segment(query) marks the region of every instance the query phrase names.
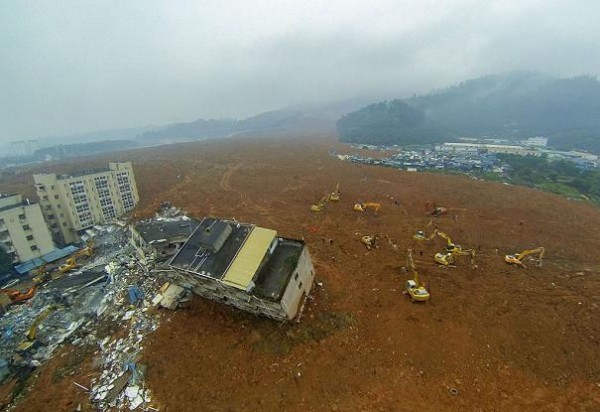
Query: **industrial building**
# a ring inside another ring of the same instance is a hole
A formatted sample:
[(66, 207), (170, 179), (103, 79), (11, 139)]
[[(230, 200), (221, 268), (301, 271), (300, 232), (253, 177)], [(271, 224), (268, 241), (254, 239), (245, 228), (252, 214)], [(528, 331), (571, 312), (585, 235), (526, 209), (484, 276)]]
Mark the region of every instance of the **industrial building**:
[(51, 252), (55, 249), (50, 232), (43, 217), (40, 205), (31, 203), (27, 200), (23, 200), (22, 196), (18, 195), (6, 195), (0, 194), (0, 246), (13, 258), (13, 263), (24, 262), (41, 256)]
[(132, 210), (140, 202), (132, 166), (130, 162), (123, 163), (109, 163), (109, 168), (97, 171), (87, 171), (71, 175), (41, 174), (33, 175), (37, 192), (44, 216), (57, 243), (64, 244), (80, 242), (79, 232), (97, 224), (107, 222)]
[(280, 320), (294, 319), (298, 315), (304, 300), (312, 288), (315, 273), (309, 252), (303, 241), (279, 237), (276, 231), (248, 224), (205, 217), (170, 262), (170, 267), (183, 277), (183, 282), (192, 286), (195, 293), (204, 297), (237, 307), (242, 310)]

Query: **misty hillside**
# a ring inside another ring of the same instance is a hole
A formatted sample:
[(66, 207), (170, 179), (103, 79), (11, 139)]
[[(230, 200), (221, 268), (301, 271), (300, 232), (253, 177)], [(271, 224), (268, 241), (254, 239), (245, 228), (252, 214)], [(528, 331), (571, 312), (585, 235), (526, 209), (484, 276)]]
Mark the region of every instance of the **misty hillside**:
[[(466, 81), (456, 86), (401, 101), (374, 104), (343, 116), (337, 123), (341, 141), (373, 143), (414, 143), (418, 136), (428, 142), (446, 141), (459, 136), (489, 136), (518, 139), (541, 135), (549, 137), (552, 145), (563, 148), (600, 149), (600, 84), (595, 77), (584, 76), (566, 79), (531, 73), (501, 76), (490, 76)], [(423, 121), (418, 125), (411, 121), (406, 121), (405, 114), (411, 110), (423, 117)], [(397, 107), (404, 107), (398, 112)]]
[(207, 120), (201, 119), (187, 123), (175, 123), (160, 130), (143, 133), (138, 139), (145, 140), (193, 140), (197, 139), (223, 137), (240, 134), (263, 133), (269, 133), (302, 130), (307, 131), (329, 130), (333, 129), (333, 122), (320, 119), (296, 110), (276, 110), (259, 114), (242, 120), (228, 119)]

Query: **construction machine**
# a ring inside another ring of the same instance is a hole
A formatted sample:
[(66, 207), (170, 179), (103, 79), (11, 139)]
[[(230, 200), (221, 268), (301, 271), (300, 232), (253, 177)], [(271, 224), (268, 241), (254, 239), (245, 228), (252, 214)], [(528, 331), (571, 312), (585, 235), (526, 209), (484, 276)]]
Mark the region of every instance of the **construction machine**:
[(420, 302), (429, 300), (430, 295), (425, 286), (419, 282), (419, 278), (412, 256), (412, 250), (408, 248), (407, 253), (407, 267), (411, 270), (413, 274), (413, 279), (406, 280), (406, 292), (410, 295), (412, 302)]
[(315, 212), (319, 212), (323, 211), (324, 208), (326, 203), (329, 202), (331, 194), (327, 194), (315, 204), (311, 205), (310, 211)]
[(444, 207), (438, 206), (435, 202), (431, 201), (428, 201), (425, 206), (426, 210), (426, 214), (436, 217), (447, 213), (448, 209)]
[(413, 235), (413, 239), (420, 241), (428, 241), (432, 240), (438, 233), (440, 231), (436, 228), (430, 235), (426, 235), (424, 231), (420, 230), (419, 230)]
[(340, 198), (339, 183), (337, 183), (335, 191), (332, 192), (329, 196), (329, 200), (335, 202), (339, 201)]
[(367, 202), (363, 203), (358, 203), (353, 206), (354, 211), (365, 212), (369, 209), (373, 210), (376, 215), (379, 209), (380, 209), (381, 205), (380, 203), (370, 202)]
[(537, 266), (540, 267), (542, 266), (542, 261), (545, 251), (545, 247), (539, 247), (535, 249), (526, 250), (520, 253), (513, 255), (505, 255), (505, 263), (516, 265), (523, 268), (528, 268), (522, 261), (525, 257), (530, 255), (539, 254), (537, 262)]
[(455, 256), (470, 256), (470, 263), (472, 268), (476, 268), (477, 266), (475, 263), (475, 251), (471, 249), (466, 250), (456, 249), (453, 251), (448, 251), (440, 253), (436, 253), (434, 256), (434, 260), (438, 263), (445, 266), (453, 265), (455, 262)]
[(73, 269), (79, 266), (78, 260), (84, 257), (91, 257), (94, 252), (94, 243), (91, 239), (87, 243), (86, 247), (82, 248), (71, 255), (63, 264), (59, 266), (58, 270), (61, 275), (68, 272)]
[(380, 246), (378, 246), (378, 240), (379, 236), (380, 235), (376, 234), (371, 236), (370, 235), (366, 235), (361, 237), (361, 241), (366, 247), (369, 251), (374, 248), (376, 249)]
[(446, 250), (445, 252), (437, 253), (434, 256), (434, 260), (438, 263), (447, 266), (451, 265), (455, 263), (455, 256), (470, 256), (471, 267), (474, 268), (476, 267), (475, 260), (475, 251), (472, 249), (464, 249), (458, 244), (453, 243), (450, 237), (445, 233), (436, 229), (434, 232), (435, 235), (441, 237), (447, 241)]
[(17, 303), (25, 301), (31, 299), (35, 295), (36, 291), (36, 285), (30, 288), (25, 292), (15, 289), (0, 289), (0, 293), (7, 294), (12, 303)]

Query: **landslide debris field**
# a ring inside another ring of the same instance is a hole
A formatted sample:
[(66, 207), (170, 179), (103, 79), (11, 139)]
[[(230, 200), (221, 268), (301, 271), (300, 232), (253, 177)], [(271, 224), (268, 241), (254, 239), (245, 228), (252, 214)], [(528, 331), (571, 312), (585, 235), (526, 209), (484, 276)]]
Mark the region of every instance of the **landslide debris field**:
[[(300, 324), (280, 324), (196, 297), (189, 309), (174, 312), (146, 342), (142, 354), (148, 366), (147, 382), (161, 411), (370, 410), (600, 410), (600, 210), (592, 205), (574, 202), (540, 191), (455, 177), (349, 164), (327, 154), (331, 149), (350, 154), (353, 150), (328, 138), (299, 138), (233, 139), (166, 146), (121, 153), (110, 160), (133, 160), (141, 201), (135, 218), (153, 216), (162, 201), (169, 201), (198, 218), (209, 215), (252, 223), (277, 230), (280, 235), (305, 239), (314, 261), (318, 281)], [(85, 398), (71, 382), (78, 376), (82, 384), (93, 372), (94, 353), (86, 353), (81, 373), (56, 379), (60, 358), (43, 367), (33, 390), (20, 403), (19, 410), (73, 410)], [(411, 238), (415, 230), (432, 231), (424, 204), (431, 200), (452, 210), (432, 222), (464, 248), (475, 248), (477, 268), (471, 269), (468, 258), (458, 258), (456, 267), (439, 267), (432, 256), (446, 245), (440, 238), (421, 244)], [(413, 303), (402, 294), (408, 274), (403, 272), (408, 247), (413, 249), (416, 266), (432, 297), (426, 304)], [(546, 249), (543, 267), (515, 268), (504, 263), (503, 255), (540, 246)], [(311, 213), (309, 206), (334, 189), (340, 182), (341, 201), (327, 204), (323, 213)], [(378, 214), (353, 212), (353, 204), (362, 200), (382, 203)], [(380, 233), (380, 248), (367, 251), (359, 238)], [(85, 162), (103, 164), (108, 158), (104, 157)]]

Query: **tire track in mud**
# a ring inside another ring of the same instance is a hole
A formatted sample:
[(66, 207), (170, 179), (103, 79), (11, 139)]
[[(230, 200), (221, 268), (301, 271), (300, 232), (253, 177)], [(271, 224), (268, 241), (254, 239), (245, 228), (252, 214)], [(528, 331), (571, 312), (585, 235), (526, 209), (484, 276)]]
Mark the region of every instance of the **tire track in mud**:
[(238, 206), (245, 206), (249, 207), (255, 211), (259, 214), (263, 216), (270, 222), (277, 225), (277, 221), (269, 214), (269, 210), (261, 206), (255, 202), (247, 195), (243, 192), (232, 187), (231, 180), (234, 174), (245, 165), (245, 162), (240, 162), (235, 165), (227, 170), (222, 177), (219, 183), (219, 185), (224, 191), (228, 192), (232, 192), (240, 196), (240, 200)]

